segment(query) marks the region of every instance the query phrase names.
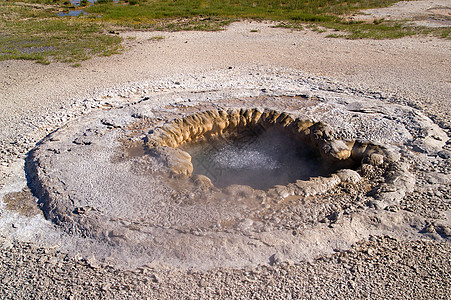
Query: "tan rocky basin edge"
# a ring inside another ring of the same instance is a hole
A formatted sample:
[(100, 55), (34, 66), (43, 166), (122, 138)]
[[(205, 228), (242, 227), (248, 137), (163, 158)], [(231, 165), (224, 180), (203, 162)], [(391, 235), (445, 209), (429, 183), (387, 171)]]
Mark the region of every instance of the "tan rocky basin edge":
[[(118, 267), (147, 265), (208, 270), (220, 267), (244, 268), (269, 263), (276, 257), (279, 262), (302, 262), (319, 254), (348, 249), (355, 241), (373, 234), (386, 234), (406, 239), (419, 239), (424, 221), (422, 217), (399, 209), (400, 202), (414, 189), (415, 177), (409, 170), (407, 147), (418, 147), (435, 154), (443, 144), (443, 132), (429, 120), (411, 108), (395, 105), (370, 103), (367, 96), (357, 96), (334, 91), (312, 90), (306, 94), (304, 85), (287, 97), (286, 91), (237, 90), (199, 91), (144, 96), (136, 103), (89, 114), (51, 134), (29, 153), (26, 163), (28, 184), (38, 199), (45, 216), (72, 238), (83, 242), (70, 251), (89, 252), (100, 261), (108, 262)], [(245, 128), (258, 133), (257, 125), (265, 130), (276, 129), (286, 132), (291, 140), (298, 140), (316, 149), (323, 161), (340, 167), (328, 175), (293, 181), (264, 190), (237, 183), (219, 189), (206, 176), (194, 175), (190, 155), (185, 150), (191, 144), (198, 144), (204, 140), (226, 139)], [(420, 138), (411, 136), (418, 128), (428, 133)], [(274, 84), (280, 84), (280, 78), (275, 78)]]
[[(158, 128), (148, 135), (145, 145), (148, 151), (157, 156), (163, 157), (170, 173), (176, 176), (180, 175), (191, 176), (193, 172), (193, 167), (190, 154), (177, 147), (181, 145), (194, 142), (228, 136), (247, 127), (253, 132), (259, 132), (255, 128), (266, 130), (270, 128), (276, 128), (288, 133), (295, 139), (318, 149), (322, 159), (333, 165), (340, 166), (340, 170), (329, 177), (313, 178), (308, 181), (297, 180), (295, 184), (291, 184), (270, 189), (267, 193), (285, 197), (292, 196), (312, 196), (323, 192), (342, 182), (357, 183), (360, 179), (360, 175), (356, 172), (345, 167), (358, 166), (364, 169), (383, 166), (389, 169), (387, 182), (392, 183), (397, 182), (396, 186), (383, 191), (375, 198), (384, 200), (379, 203), (381, 208), (398, 203), (405, 193), (412, 190), (414, 182), (413, 178), (402, 164), (396, 163), (399, 158), (399, 154), (380, 145), (376, 145), (366, 142), (351, 140), (344, 141), (335, 139), (333, 130), (330, 126), (317, 122), (292, 118), (288, 113), (270, 110), (250, 109), (232, 109), (230, 110), (214, 110), (204, 111), (171, 121)], [(197, 176), (196, 179), (211, 184), (210, 179)], [(386, 192), (394, 189), (395, 193)]]

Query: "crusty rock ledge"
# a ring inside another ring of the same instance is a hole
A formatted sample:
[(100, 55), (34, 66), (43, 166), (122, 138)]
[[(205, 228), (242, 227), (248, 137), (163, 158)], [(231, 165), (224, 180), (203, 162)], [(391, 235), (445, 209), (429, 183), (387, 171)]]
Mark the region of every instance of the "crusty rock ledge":
[[(269, 190), (267, 194), (284, 198), (290, 196), (312, 196), (326, 192), (341, 182), (355, 183), (360, 180), (360, 175), (348, 167), (364, 164), (374, 167), (388, 166), (388, 181), (381, 185), (375, 193), (375, 200), (374, 204), (381, 208), (397, 203), (402, 199), (406, 191), (412, 190), (414, 179), (403, 164), (396, 163), (400, 155), (380, 145), (354, 140), (342, 140), (334, 138), (335, 134), (331, 127), (320, 122), (315, 122), (292, 117), (290, 114), (268, 109), (264, 110), (255, 108), (249, 109), (212, 110), (202, 111), (169, 121), (162, 126), (157, 128), (147, 135), (145, 145), (150, 153), (163, 159), (171, 174), (175, 176), (191, 176), (193, 172), (193, 167), (190, 154), (178, 147), (185, 144), (211, 139), (221, 136), (227, 138), (236, 134), (243, 128), (247, 127), (256, 132), (270, 128), (275, 127), (292, 135), (294, 139), (308, 144), (318, 149), (322, 158), (330, 163), (339, 165), (343, 169), (328, 177), (321, 177), (313, 178), (307, 181), (299, 180), (295, 183), (284, 186), (277, 186)], [(207, 177), (196, 175), (195, 182), (201, 180), (205, 183), (211, 183)]]

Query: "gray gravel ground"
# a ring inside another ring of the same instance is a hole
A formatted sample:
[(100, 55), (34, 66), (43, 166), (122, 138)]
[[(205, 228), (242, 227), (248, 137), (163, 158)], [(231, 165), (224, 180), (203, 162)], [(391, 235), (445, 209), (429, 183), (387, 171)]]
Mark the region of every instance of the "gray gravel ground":
[(156, 299), (174, 298), (179, 299), (209, 299), (214, 298), (237, 299), (449, 299), (451, 268), (449, 256), (451, 249), (449, 243), (440, 243), (419, 241), (411, 242), (400, 242), (388, 237), (372, 237), (367, 241), (358, 243), (351, 250), (320, 258), (310, 262), (303, 262), (296, 264), (283, 264), (267, 265), (250, 269), (221, 269), (204, 272), (157, 270), (145, 267), (132, 271), (123, 271), (110, 267), (101, 267), (84, 260), (79, 260), (54, 250), (37, 247), (31, 243), (3, 242), (0, 265), (0, 280), (2, 287), (0, 295), (3, 299), (88, 299), (92, 298), (131, 299), (143, 298)]

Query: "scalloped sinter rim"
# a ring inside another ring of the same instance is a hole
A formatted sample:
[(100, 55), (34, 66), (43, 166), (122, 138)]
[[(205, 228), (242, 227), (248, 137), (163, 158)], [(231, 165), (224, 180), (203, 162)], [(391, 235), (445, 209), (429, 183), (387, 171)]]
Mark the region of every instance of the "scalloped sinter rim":
[[(369, 143), (357, 141), (346, 141), (335, 139), (333, 129), (324, 123), (297, 119), (284, 112), (279, 112), (272, 110), (244, 109), (238, 110), (233, 109), (229, 110), (212, 110), (200, 112), (167, 122), (147, 136), (146, 147), (153, 153), (172, 157), (167, 158), (168, 166), (173, 174), (190, 176), (192, 172), (191, 156), (186, 152), (176, 148), (185, 143), (194, 142), (220, 135), (227, 136), (241, 128), (259, 126), (263, 128), (276, 127), (290, 134), (295, 138), (318, 149), (323, 159), (336, 163), (359, 163), (364, 159), (379, 164), (392, 161), (383, 147)], [(168, 150), (167, 146), (175, 149)]]
[[(359, 165), (362, 161), (377, 166), (394, 161), (393, 156), (384, 147), (359, 141), (345, 141), (334, 138), (334, 132), (331, 127), (322, 123), (294, 118), (286, 113), (272, 110), (246, 109), (232, 109), (228, 110), (212, 110), (200, 112), (170, 121), (159, 127), (147, 136), (146, 146), (151, 153), (163, 158), (171, 174), (175, 176), (191, 176), (193, 172), (193, 167), (190, 154), (176, 147), (188, 143), (197, 142), (219, 136), (227, 137), (246, 127), (252, 128), (259, 127), (266, 129), (272, 127), (278, 128), (288, 133), (298, 140), (308, 144), (318, 149), (323, 159), (331, 163), (340, 165), (344, 168)], [(306, 181), (298, 180), (285, 186), (278, 185), (268, 190), (268, 194), (281, 197), (292, 195), (306, 196), (326, 192), (341, 182), (356, 182), (360, 180), (360, 176), (356, 172), (349, 170), (345, 171), (341, 170), (328, 177), (315, 177)]]

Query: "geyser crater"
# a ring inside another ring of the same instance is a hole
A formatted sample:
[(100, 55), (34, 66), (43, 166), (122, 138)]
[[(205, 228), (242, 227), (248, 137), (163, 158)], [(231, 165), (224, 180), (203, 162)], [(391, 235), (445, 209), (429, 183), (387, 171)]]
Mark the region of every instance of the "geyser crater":
[[(339, 170), (358, 167), (363, 159), (368, 160), (377, 159), (379, 165), (388, 160), (382, 148), (372, 144), (353, 141), (346, 141), (335, 139), (333, 130), (323, 123), (293, 118), (289, 114), (272, 110), (244, 109), (233, 109), (229, 110), (213, 110), (200, 112), (170, 121), (150, 133), (147, 137), (146, 145), (148, 152), (164, 161), (169, 173), (176, 177), (195, 175), (205, 177), (204, 181), (210, 181), (218, 188), (225, 188), (232, 185), (242, 185), (261, 190), (266, 190), (297, 183), (298, 190), (302, 189), (303, 182), (313, 177), (326, 176), (321, 180), (338, 183), (340, 179), (349, 181), (349, 174), (353, 174), (352, 182), (358, 181), (359, 176), (355, 171), (339, 172), (340, 176), (330, 176)], [(291, 188), (293, 194), (298, 194)]]
[[(236, 267), (264, 263), (277, 251), (294, 260), (310, 257), (315, 249), (323, 251), (306, 232), (310, 232), (325, 241), (341, 241), (340, 233), (331, 230), (325, 223), (336, 222), (345, 209), (350, 214), (365, 201), (377, 201), (380, 209), (399, 200), (407, 189), (403, 183), (411, 184), (411, 178), (405, 167), (397, 161), (400, 156), (383, 146), (355, 140), (343, 140), (327, 125), (271, 109), (239, 108), (213, 109), (201, 103), (187, 112), (180, 108), (166, 110), (159, 108), (152, 117), (136, 117), (136, 107), (100, 112), (84, 117), (81, 122), (61, 128), (47, 137), (28, 155), (26, 168), (30, 187), (38, 198), (45, 216), (67, 232), (100, 243), (96, 256), (126, 261), (134, 265), (152, 262), (165, 265), (207, 268), (222, 266)], [(219, 170), (202, 172), (200, 164), (212, 159)], [(332, 249), (336, 242), (326, 242), (325, 249)], [(143, 103), (139, 109), (146, 110), (151, 103)], [(343, 232), (347, 231), (353, 224), (343, 226)], [(305, 232), (306, 236), (292, 233)]]
[(312, 177), (329, 175), (329, 171), (334, 166), (328, 166), (321, 161), (319, 152), (309, 145), (301, 141), (296, 141), (293, 137), (280, 129), (270, 128), (259, 133), (254, 130), (242, 130), (232, 137), (225, 138), (220, 136), (196, 143), (189, 143), (180, 147), (190, 154), (194, 175), (206, 175), (216, 187), (223, 188), (235, 184), (246, 185), (256, 189), (267, 190), (277, 185), (283, 185), (296, 182), (296, 180), (306, 180)]

